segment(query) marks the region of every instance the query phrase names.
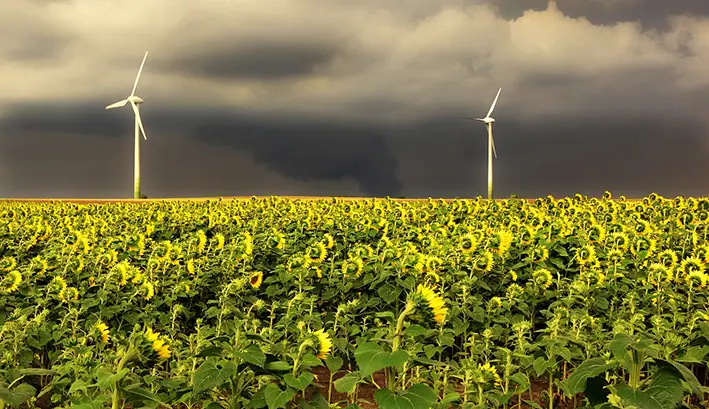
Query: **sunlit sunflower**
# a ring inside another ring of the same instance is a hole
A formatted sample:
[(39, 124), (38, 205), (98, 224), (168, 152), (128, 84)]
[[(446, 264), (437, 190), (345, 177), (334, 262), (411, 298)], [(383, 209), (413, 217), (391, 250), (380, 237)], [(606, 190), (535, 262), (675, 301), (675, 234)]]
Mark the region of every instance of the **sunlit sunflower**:
[(332, 235), (328, 233), (324, 234), (324, 236), (326, 242), (326, 248), (331, 250), (335, 243)]
[(100, 320), (96, 323), (95, 327), (99, 332), (101, 336), (101, 341), (103, 344), (107, 344), (110, 338), (109, 330), (107, 325), (101, 321)]
[(678, 256), (674, 250), (667, 249), (657, 254), (657, 258), (661, 264), (671, 270), (677, 266), (678, 260)]
[(330, 337), (324, 330), (325, 329), (322, 329), (312, 332), (317, 340), (318, 344), (318, 353), (317, 357), (321, 359), (325, 359), (328, 355), (332, 347), (332, 341)]
[(253, 288), (257, 288), (258, 289), (261, 285), (263, 281), (263, 273), (259, 271), (250, 274), (249, 279), (250, 284)]
[(152, 347), (153, 349), (157, 354), (160, 359), (166, 359), (170, 357), (171, 356), (171, 352), (168, 345), (166, 345), (163, 339), (159, 338), (152, 342)]
[(513, 239), (513, 235), (509, 231), (505, 230), (500, 230), (495, 233), (495, 237), (497, 242), (497, 246), (495, 250), (499, 256), (504, 256), (509, 250), (511, 246)]
[(437, 323), (442, 325), (445, 321), (445, 318), (448, 310), (445, 306), (445, 300), (434, 292), (432, 288), (426, 285), (419, 285), (417, 288), (417, 293), (421, 295), (422, 297), (427, 303), (434, 317), (434, 319)]
[(553, 277), (551, 273), (548, 269), (542, 268), (538, 268), (540, 269), (535, 270), (532, 276), (532, 279), (535, 284), (543, 288), (543, 289), (547, 289), (553, 282)]
[(22, 282), (22, 276), (20, 272), (16, 270), (14, 270), (9, 273), (3, 278), (2, 282), (4, 286), (3, 290), (9, 293), (16, 292), (19, 288), (19, 286)]
[(477, 262), (477, 267), (484, 272), (488, 273), (493, 269), (494, 265), (494, 257), (492, 252), (485, 250)]
[(154, 332), (151, 327), (146, 327), (144, 334), (145, 337), (148, 341), (153, 342), (158, 339), (158, 338), (160, 334), (159, 332)]
[(705, 266), (699, 258), (691, 256), (682, 260), (678, 269), (678, 279), (681, 274), (686, 277), (693, 273), (699, 273), (703, 274), (705, 270)]

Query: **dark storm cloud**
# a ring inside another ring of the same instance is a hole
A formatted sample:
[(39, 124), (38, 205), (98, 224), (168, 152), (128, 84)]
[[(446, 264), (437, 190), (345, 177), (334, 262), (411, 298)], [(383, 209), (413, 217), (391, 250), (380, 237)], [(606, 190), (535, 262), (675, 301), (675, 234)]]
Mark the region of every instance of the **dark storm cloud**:
[[(610, 24), (627, 21), (639, 21), (644, 27), (664, 30), (668, 28), (668, 17), (674, 15), (709, 16), (709, 2), (705, 0), (557, 0), (557, 7), (564, 15), (574, 18), (585, 18), (594, 24)], [(514, 19), (519, 17), (527, 10), (545, 10), (549, 4), (548, 0), (496, 0), (487, 2), (499, 8), (501, 16), (507, 19)], [(473, 0), (468, 1), (473, 4), (480, 2)]]
[[(150, 140), (142, 144), (144, 185), (150, 196), (285, 194), (356, 195), (356, 189), (341, 182), (350, 178), (358, 183), (364, 194), (378, 196), (431, 197), (470, 197), (485, 194), (487, 169), (486, 131), (483, 125), (451, 115), (408, 125), (389, 126), (337, 124), (230, 113), (197, 113), (153, 109), (143, 117)], [(516, 194), (526, 197), (571, 195), (578, 192), (598, 196), (605, 190), (635, 198), (653, 191), (666, 196), (704, 194), (701, 175), (709, 173), (709, 161), (705, 161), (706, 131), (698, 121), (676, 114), (661, 117), (639, 116), (598, 116), (548, 118), (543, 121), (518, 120), (500, 115), (494, 129), (498, 159), (494, 160), (495, 191), (498, 198)], [(4, 123), (3, 134), (16, 134), (17, 140), (3, 138), (4, 166), (11, 182), (7, 187), (17, 196), (124, 196), (129, 193), (132, 173), (132, 134), (130, 112), (104, 112), (105, 128), (111, 128), (111, 138), (97, 136), (94, 126), (77, 126), (88, 108), (80, 106), (47, 116), (65, 119), (30, 128), (32, 115), (19, 109), (11, 117), (24, 119)], [(265, 168), (282, 175), (312, 184), (294, 190), (285, 179), (267, 179)], [(29, 108), (32, 113), (52, 111), (46, 106)]]
[[(498, 158), (494, 160), (494, 184), (496, 197), (506, 197), (513, 193), (523, 197), (537, 197), (547, 195), (564, 196), (579, 193), (599, 196), (606, 190), (634, 198), (654, 192), (667, 196), (684, 195), (706, 195), (706, 186), (698, 182), (709, 170), (709, 163), (706, 159), (706, 131), (702, 124), (690, 118), (679, 116), (655, 117), (619, 117), (599, 116), (558, 118), (541, 121), (516, 121), (512, 118), (495, 124), (494, 133)], [(474, 122), (463, 122), (452, 117), (434, 120), (402, 132), (390, 140), (394, 151), (400, 152), (402, 195), (414, 197), (467, 197), (487, 194), (487, 135), (484, 125)]]
[[(707, 98), (706, 61), (709, 20), (683, 19), (659, 33), (649, 29), (692, 2), (655, 0), (558, 0), (560, 13), (524, 12), (545, 9), (547, 1), (477, 0), (365, 0), (350, 2), (331, 0), (297, 0), (275, 8), (263, 2), (228, 1), (143, 0), (108, 1), (68, 0), (45, 6), (23, 0), (18, 3), (0, 2), (0, 22), (11, 40), (0, 44), (0, 139), (0, 173), (12, 195), (101, 195), (132, 190), (132, 114), (129, 107), (105, 112), (104, 107), (128, 93), (144, 50), (150, 51), (139, 89), (148, 141), (142, 144), (144, 184), (148, 195), (308, 194), (446, 197), (485, 195), (487, 150), (484, 126), (458, 117), (485, 115), (498, 87), (504, 88), (496, 112), (495, 133), (499, 157), (495, 162), (495, 187), (500, 196), (515, 193), (532, 196), (612, 191), (634, 196), (654, 190), (663, 194), (701, 192), (707, 121), (699, 128)], [(48, 44), (65, 34), (78, 40), (49, 48), (58, 51), (43, 64), (12, 60), (40, 46), (46, 31)], [(616, 22), (639, 19), (644, 26)]]
[[(188, 111), (142, 108), (141, 115), (149, 139), (145, 145), (152, 143), (153, 138), (164, 139), (166, 135), (180, 135), (209, 144), (228, 147), (252, 154), (255, 160), (281, 175), (304, 181), (334, 181), (350, 178), (359, 183), (365, 193), (376, 196), (397, 195), (401, 187), (395, 173), (397, 163), (396, 158), (389, 149), (382, 131), (376, 128), (359, 125), (330, 123), (316, 120), (286, 120), (273, 117), (259, 117), (243, 113), (215, 112), (201, 114)], [(131, 110), (127, 107), (106, 112), (97, 101), (91, 104), (65, 105), (46, 104), (12, 107), (6, 114), (7, 119), (0, 122), (0, 130), (6, 135), (38, 135), (47, 140), (69, 134), (91, 139), (95, 142), (103, 136), (130, 138), (133, 131)], [(189, 156), (188, 149), (183, 155)]]
[(50, 133), (82, 135), (95, 137), (106, 136), (113, 137), (128, 134), (133, 130), (133, 121), (134, 115), (129, 107), (110, 110), (105, 110), (106, 102), (94, 100), (80, 103), (45, 102), (37, 103), (15, 103), (9, 105), (0, 121), (0, 131), (5, 135), (30, 135), (34, 134), (45, 135)]
[(259, 39), (244, 43), (238, 37), (231, 40), (225, 40), (215, 46), (187, 52), (175, 56), (171, 58), (162, 58), (158, 56), (154, 63), (156, 70), (171, 72), (214, 79), (275, 79), (279, 78), (301, 76), (314, 73), (320, 68), (324, 67), (336, 57), (339, 49), (337, 44), (322, 42), (305, 43), (288, 41), (277, 41), (266, 39)]
[(621, 21), (639, 21), (644, 27), (664, 30), (668, 29), (668, 16), (687, 15), (698, 17), (703, 16), (709, 16), (709, 2), (702, 0), (601, 0), (594, 1), (582, 0), (566, 0), (568, 4), (563, 0), (558, 0), (559, 8), (571, 17), (584, 17), (596, 24), (606, 24)]
[(361, 125), (277, 120), (265, 118), (256, 121), (248, 118), (233, 118), (224, 117), (205, 120), (203, 125), (194, 127), (191, 133), (193, 137), (215, 143), (249, 151), (253, 154), (255, 159), (281, 174), (302, 180), (335, 180), (347, 177), (355, 179), (367, 194), (378, 196), (397, 195), (401, 187), (395, 173), (397, 163), (396, 158), (387, 146), (385, 135), (378, 129)]

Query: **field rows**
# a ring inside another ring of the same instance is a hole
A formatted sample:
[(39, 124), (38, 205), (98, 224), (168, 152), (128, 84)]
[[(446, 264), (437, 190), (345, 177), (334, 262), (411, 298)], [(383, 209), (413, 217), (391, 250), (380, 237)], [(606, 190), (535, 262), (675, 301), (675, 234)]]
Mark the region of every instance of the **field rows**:
[(651, 196), (637, 201), (583, 198), (523, 200), (373, 200), (257, 198), (240, 200), (114, 202), (109, 205), (68, 203), (0, 202), (0, 407), (7, 406), (96, 408), (100, 407), (269, 408), (379, 407), (383, 409), (569, 407), (666, 409), (679, 406), (706, 407), (709, 313), (707, 309), (709, 200)]

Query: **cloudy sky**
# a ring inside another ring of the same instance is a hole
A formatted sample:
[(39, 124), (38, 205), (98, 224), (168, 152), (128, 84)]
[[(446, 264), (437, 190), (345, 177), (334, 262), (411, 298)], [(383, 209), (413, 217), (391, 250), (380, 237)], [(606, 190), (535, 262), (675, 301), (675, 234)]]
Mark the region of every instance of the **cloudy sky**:
[(499, 87), (503, 88), (495, 113), (495, 186), (496, 196), (599, 195), (605, 190), (635, 198), (654, 191), (663, 195), (707, 195), (709, 188), (709, 39), (709, 3), (705, 0), (558, 0), (558, 10), (548, 9), (548, 0), (11, 0), (0, 2), (0, 197), (131, 197), (133, 175), (133, 115), (129, 107), (105, 111), (105, 106), (128, 96), (145, 51), (149, 52), (137, 92), (146, 102), (140, 107), (148, 139), (141, 144), (143, 192), (149, 197), (264, 195), (319, 195), (433, 197), (470, 197), (487, 194), (487, 137), (484, 125), (460, 117), (485, 115)]

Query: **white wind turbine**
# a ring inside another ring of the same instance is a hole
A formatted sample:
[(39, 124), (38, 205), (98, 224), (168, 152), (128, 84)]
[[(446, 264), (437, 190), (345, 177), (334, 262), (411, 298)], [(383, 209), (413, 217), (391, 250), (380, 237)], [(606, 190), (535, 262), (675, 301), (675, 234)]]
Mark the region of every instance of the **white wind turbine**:
[(127, 98), (123, 100), (110, 105), (106, 107), (106, 110), (125, 106), (129, 102), (133, 109), (135, 116), (135, 137), (134, 160), (134, 199), (141, 199), (140, 180), (140, 144), (139, 135), (141, 130), (145, 141), (147, 138), (140, 115), (139, 106), (145, 101), (136, 95), (135, 94), (140, 76), (148, 54), (147, 50), (144, 57), (136, 78), (132, 92)]
[(490, 116), (494, 109), (498, 100), (502, 88), (500, 88), (487, 114), (484, 118), (464, 117), (466, 119), (476, 120), (485, 123), (488, 131), (488, 199), (493, 199), (493, 170), (492, 166), (493, 160), (493, 153), (495, 158), (497, 159), (492, 130), (495, 119)]

